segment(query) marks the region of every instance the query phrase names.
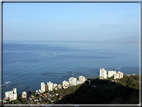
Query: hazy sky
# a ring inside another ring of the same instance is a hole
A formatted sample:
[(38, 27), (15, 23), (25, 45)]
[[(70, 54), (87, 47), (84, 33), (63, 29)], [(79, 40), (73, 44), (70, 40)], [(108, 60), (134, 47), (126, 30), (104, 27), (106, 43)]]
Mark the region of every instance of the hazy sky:
[(139, 3), (4, 3), (3, 6), (3, 40), (58, 40), (105, 40), (121, 38), (121, 37), (134, 36), (138, 37), (139, 35)]

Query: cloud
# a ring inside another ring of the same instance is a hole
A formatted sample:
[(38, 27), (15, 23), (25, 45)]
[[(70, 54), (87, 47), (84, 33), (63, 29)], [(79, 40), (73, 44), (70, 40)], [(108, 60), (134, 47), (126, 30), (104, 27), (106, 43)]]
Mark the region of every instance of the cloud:
[(123, 25), (119, 24), (104, 24), (100, 26), (112, 26), (121, 27)]

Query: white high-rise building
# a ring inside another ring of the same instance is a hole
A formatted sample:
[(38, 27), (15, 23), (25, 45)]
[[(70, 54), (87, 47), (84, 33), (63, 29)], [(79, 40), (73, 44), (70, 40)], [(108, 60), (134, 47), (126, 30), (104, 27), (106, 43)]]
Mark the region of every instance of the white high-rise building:
[(41, 91), (44, 92), (45, 92), (45, 85), (43, 81), (41, 84)]
[(64, 80), (62, 83), (64, 89), (68, 88), (69, 86), (69, 82)]
[(16, 100), (17, 98), (17, 93), (9, 93), (9, 97), (10, 101), (12, 100)]
[(112, 71), (108, 71), (108, 77), (109, 79), (112, 75), (113, 77)]
[(53, 87), (56, 91), (57, 89), (57, 84), (54, 84)]
[[(118, 71), (118, 73), (115, 71), (108, 71), (108, 78), (112, 77), (113, 75), (114, 79), (119, 79), (123, 78), (123, 72)], [(106, 79), (107, 77), (107, 69), (106, 71), (103, 67), (101, 70), (100, 68), (100, 79)]]
[(62, 85), (60, 84), (58, 84), (58, 89), (62, 89)]
[(10, 93), (13, 93), (13, 91), (8, 91), (6, 92), (5, 93), (5, 97), (8, 98)]
[(123, 78), (123, 72), (118, 71), (119, 77), (119, 78)]
[(108, 78), (112, 77), (115, 73), (116, 75), (116, 71), (108, 71)]
[(24, 92), (22, 92), (22, 98), (27, 98), (27, 94), (24, 90)]
[(77, 81), (77, 85), (82, 84), (82, 82), (78, 80)]
[(49, 82), (47, 82), (49, 92), (50, 91), (54, 90), (53, 89), (53, 84), (50, 80)]
[(101, 70), (100, 68), (100, 79), (106, 79), (107, 77), (107, 69), (106, 71), (103, 67)]
[(123, 78), (123, 72), (120, 73), (120, 78)]
[(73, 80), (72, 81), (73, 85), (77, 85), (77, 78), (73, 78)]
[(10, 99), (10, 102), (12, 100), (16, 100), (17, 98), (17, 89), (15, 88), (13, 88), (13, 91), (9, 91), (5, 92), (5, 97)]
[(17, 88), (13, 88), (13, 92), (16, 93), (17, 93)]
[(69, 83), (71, 87), (72, 85), (72, 81), (74, 77), (70, 77), (69, 79)]
[(83, 84), (84, 83), (86, 79), (85, 78), (84, 76), (79, 76), (79, 82), (80, 80)]
[(117, 73), (115, 74), (114, 75), (114, 79), (119, 79), (119, 74)]
[(69, 81), (70, 86), (78, 85), (77, 84), (77, 78), (71, 77), (70, 76)]
[(114, 79), (119, 79), (123, 78), (123, 72), (118, 71), (118, 73), (114, 74)]

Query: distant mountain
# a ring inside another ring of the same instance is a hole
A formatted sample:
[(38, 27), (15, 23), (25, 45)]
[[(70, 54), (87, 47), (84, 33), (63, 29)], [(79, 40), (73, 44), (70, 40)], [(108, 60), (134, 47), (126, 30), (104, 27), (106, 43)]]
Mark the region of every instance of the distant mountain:
[(138, 43), (139, 41), (139, 36), (126, 36), (128, 37), (123, 37), (119, 38), (118, 36), (118, 39), (112, 39), (108, 41), (121, 42), (125, 42)]
[(126, 37), (120, 38), (120, 40), (129, 41), (134, 42), (138, 42), (139, 40), (139, 36), (130, 36)]

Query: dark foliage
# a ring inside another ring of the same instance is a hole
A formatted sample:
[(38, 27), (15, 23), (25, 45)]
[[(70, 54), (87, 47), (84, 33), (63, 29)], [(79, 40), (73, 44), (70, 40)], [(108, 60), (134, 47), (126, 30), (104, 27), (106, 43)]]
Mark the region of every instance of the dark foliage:
[[(64, 100), (59, 101), (58, 103), (70, 103), (79, 104), (138, 104), (139, 102), (139, 75), (127, 76), (124, 75), (124, 78), (121, 79), (116, 82), (111, 82), (112, 78), (107, 79), (105, 80), (101, 80), (97, 78), (95, 79), (88, 79), (91, 81), (91, 85), (90, 86), (87, 80), (84, 84), (70, 87), (68, 89), (62, 90), (58, 90), (62, 93), (64, 93)], [(92, 87), (95, 86), (97, 87)]]

